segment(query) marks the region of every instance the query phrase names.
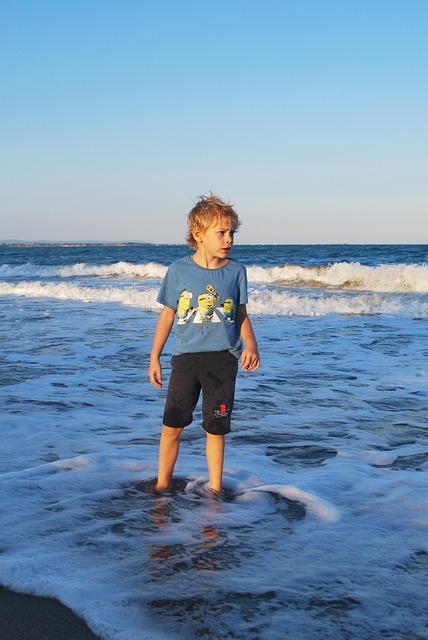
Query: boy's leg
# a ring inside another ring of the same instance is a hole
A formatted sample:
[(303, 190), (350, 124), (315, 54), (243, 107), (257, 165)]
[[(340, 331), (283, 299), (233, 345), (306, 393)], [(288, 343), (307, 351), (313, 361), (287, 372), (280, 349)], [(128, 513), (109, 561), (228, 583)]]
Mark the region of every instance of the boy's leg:
[(211, 489), (217, 492), (221, 492), (224, 459), (225, 435), (230, 432), (230, 423), (234, 400), (235, 385), (238, 366), (237, 358), (228, 351), (205, 354), (201, 375), (203, 399), (203, 426), (206, 432), (207, 439), (206, 444), (206, 453)]
[[(183, 427), (191, 424), (193, 417), (193, 412), (198, 400), (200, 392), (200, 384), (193, 374), (193, 354), (183, 354), (177, 356), (173, 356), (171, 360), (172, 367), (168, 387), (168, 391), (165, 405), (159, 451), (157, 490), (164, 491), (170, 488), (176, 461), (179, 453), (180, 437)], [(165, 426), (169, 424), (178, 426)]]
[(160, 492), (170, 489), (174, 468), (178, 456), (180, 436), (183, 429), (181, 428), (173, 428), (163, 425), (161, 434), (159, 450), (158, 476), (157, 481), (156, 490)]
[(222, 480), (224, 459), (225, 439), (223, 435), (214, 435), (206, 432), (207, 439), (206, 442), (206, 455), (208, 467), (210, 488), (214, 491), (221, 492), (222, 486)]

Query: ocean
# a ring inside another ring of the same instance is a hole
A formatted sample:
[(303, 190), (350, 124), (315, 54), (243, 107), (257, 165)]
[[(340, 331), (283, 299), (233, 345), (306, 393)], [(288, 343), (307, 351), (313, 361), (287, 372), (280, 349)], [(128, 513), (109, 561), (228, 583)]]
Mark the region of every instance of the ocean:
[[(156, 475), (158, 443), (166, 390), (158, 391), (147, 380), (148, 359), (159, 310), (156, 296), (168, 263), (190, 251), (185, 245), (111, 244), (0, 245), (0, 315), (1, 319), (0, 386), (1, 451), (0, 456), (0, 583), (17, 591), (57, 598), (80, 616), (104, 640), (229, 640), (371, 639), (418, 640), (428, 639), (428, 245), (290, 245), (234, 246), (232, 256), (247, 265), (251, 316), (263, 363), (256, 373), (239, 372), (231, 435), (227, 435), (223, 500), (212, 499), (207, 490), (205, 438), (197, 408), (194, 423), (184, 430), (173, 491), (159, 498), (144, 490), (145, 482)], [(162, 361), (166, 380), (173, 341), (170, 337)]]

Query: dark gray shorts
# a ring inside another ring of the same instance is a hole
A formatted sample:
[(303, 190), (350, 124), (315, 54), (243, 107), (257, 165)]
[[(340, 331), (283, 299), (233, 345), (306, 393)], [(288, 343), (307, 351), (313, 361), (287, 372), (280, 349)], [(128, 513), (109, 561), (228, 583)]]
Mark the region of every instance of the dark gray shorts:
[(171, 360), (172, 367), (163, 419), (163, 425), (174, 428), (182, 428), (189, 425), (193, 420), (193, 413), (201, 392), (203, 397), (202, 407), (203, 419), (202, 425), (206, 432), (215, 435), (223, 435), (230, 432), (230, 422), (234, 399), (235, 385), (238, 367), (238, 359), (228, 351), (215, 352), (192, 353), (173, 356)]

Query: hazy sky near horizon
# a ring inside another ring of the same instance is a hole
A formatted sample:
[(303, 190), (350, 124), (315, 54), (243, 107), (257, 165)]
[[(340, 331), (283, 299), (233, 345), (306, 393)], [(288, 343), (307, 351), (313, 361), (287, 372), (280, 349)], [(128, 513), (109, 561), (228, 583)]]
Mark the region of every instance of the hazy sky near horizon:
[(197, 196), (211, 191), (234, 203), (243, 221), (237, 243), (428, 243), (428, 37), (428, 1), (422, 0), (76, 0), (2, 0), (0, 7), (0, 240), (85, 240), (183, 242), (187, 215)]

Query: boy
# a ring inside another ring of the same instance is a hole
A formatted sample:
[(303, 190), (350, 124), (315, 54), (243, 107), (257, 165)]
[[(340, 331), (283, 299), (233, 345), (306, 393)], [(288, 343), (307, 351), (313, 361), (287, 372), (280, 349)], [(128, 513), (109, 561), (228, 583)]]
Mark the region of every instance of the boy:
[(229, 432), (239, 357), (243, 371), (256, 371), (260, 365), (257, 342), (246, 310), (247, 296), (247, 283), (245, 266), (227, 256), (233, 244), (234, 234), (241, 222), (232, 206), (213, 195), (200, 198), (188, 215), (188, 244), (195, 249), (194, 254), (178, 260), (169, 267), (157, 299), (163, 306), (155, 332), (148, 373), (151, 383), (158, 388), (162, 388), (162, 372), (160, 357), (173, 325), (177, 338), (173, 353), (171, 370), (160, 441), (158, 473), (156, 491), (161, 492), (169, 489), (179, 450), (179, 439), (184, 427), (190, 424), (201, 390), (203, 395), (203, 424), (206, 434), (206, 452), (210, 488), (215, 492), (221, 493), (224, 456), (224, 435)]

